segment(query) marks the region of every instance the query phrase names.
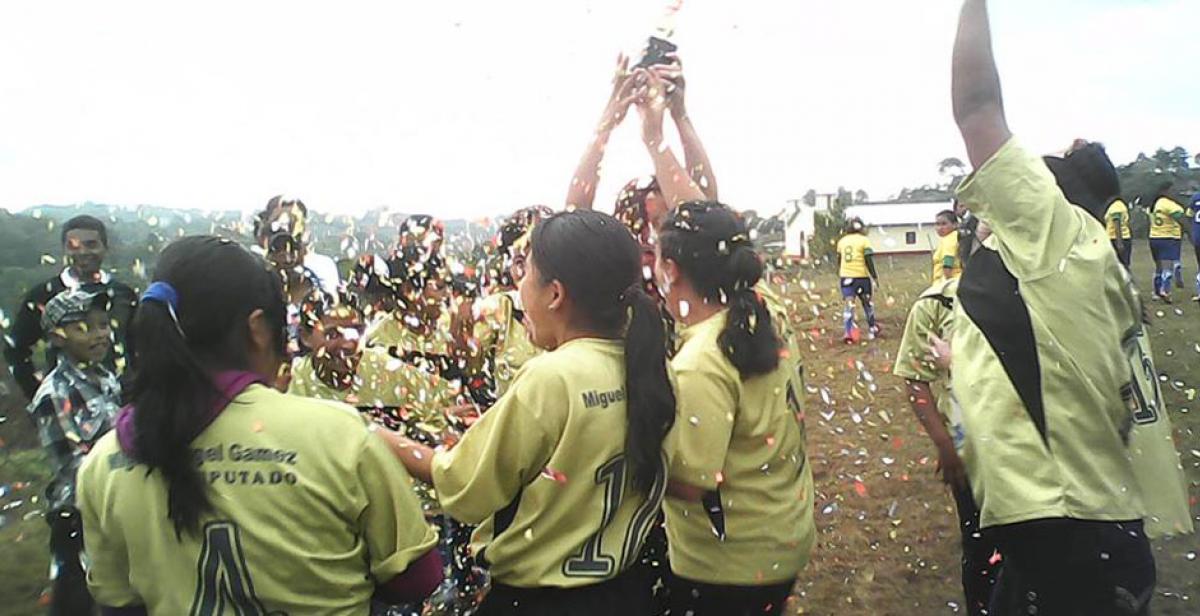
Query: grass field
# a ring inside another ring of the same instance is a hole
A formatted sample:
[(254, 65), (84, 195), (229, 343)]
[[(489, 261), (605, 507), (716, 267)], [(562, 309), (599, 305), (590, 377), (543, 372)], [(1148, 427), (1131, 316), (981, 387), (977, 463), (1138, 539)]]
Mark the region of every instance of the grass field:
[[(923, 257), (881, 258), (879, 265), (884, 285), (877, 298), (884, 338), (850, 347), (841, 342), (841, 305), (833, 275), (819, 270), (804, 270), (782, 289), (796, 302), (797, 325), (807, 339), (805, 357), (809, 391), (806, 397), (809, 450), (817, 484), (816, 513), (819, 540), (811, 563), (802, 573), (787, 614), (832, 614), (897, 615), (962, 613), (958, 558), (958, 533), (953, 501), (934, 474), (936, 456), (908, 407), (902, 382), (889, 374), (909, 304), (927, 285), (928, 259)], [(0, 531), (0, 613), (18, 615), (40, 613), (35, 604), (46, 583), (45, 526), (31, 497), (40, 493), (45, 474), (41, 453), (32, 451), (0, 456), (0, 486), (23, 480), (31, 485), (0, 498), (6, 523)], [(1188, 267), (1189, 289), (1177, 293), (1175, 306), (1150, 305), (1158, 371), (1167, 375), (1164, 391), (1189, 480), (1194, 514), (1200, 514), (1200, 402), (1195, 400), (1200, 380), (1200, 306), (1186, 301), (1195, 269)], [(1200, 614), (1200, 538), (1194, 535), (1154, 544), (1160, 579), (1153, 613), (1162, 616)], [(1152, 267), (1144, 253), (1134, 266), (1147, 297)]]

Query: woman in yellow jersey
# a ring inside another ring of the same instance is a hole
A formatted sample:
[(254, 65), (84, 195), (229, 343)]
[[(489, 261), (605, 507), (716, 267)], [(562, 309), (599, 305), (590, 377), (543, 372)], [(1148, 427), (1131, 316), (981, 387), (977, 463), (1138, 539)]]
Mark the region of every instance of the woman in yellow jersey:
[(478, 558), (490, 564), (493, 586), (478, 614), (581, 615), (628, 615), (649, 613), (650, 585), (637, 566), (640, 550), (661, 503), (670, 448), (666, 438), (675, 420), (675, 397), (669, 378), (662, 321), (656, 303), (643, 292), (639, 251), (635, 239), (611, 216), (587, 210), (559, 213), (536, 226), (520, 291), (531, 341), (546, 351), (528, 362), (499, 401), (475, 423), (452, 449), (436, 451), (393, 434), (388, 435), (398, 456), (415, 476), (432, 482), (445, 512), (464, 522), (479, 525), (473, 542)]
[[(338, 298), (322, 293), (312, 295), (301, 304), (301, 339), (311, 353), (293, 361), (289, 394), (347, 403), (377, 423), (425, 444), (437, 445), (450, 435), (446, 412), (458, 405), (461, 388), (449, 381), (395, 358), (385, 349), (360, 345), (365, 322), (360, 309), (346, 295)], [(427, 603), (435, 613), (455, 613), (470, 606), (484, 577), (473, 570), (474, 562), (467, 550), (470, 531), (445, 517), (428, 486), (420, 483), (417, 487), (427, 519), (439, 529), (439, 551), (446, 566), (446, 580)], [(394, 609), (420, 612), (420, 605)]]
[(1118, 195), (1112, 198), (1104, 214), (1104, 223), (1110, 240), (1119, 260), (1129, 270), (1132, 254), (1132, 234), (1130, 224), (1130, 214), (1128, 206)]
[(1081, 143), (1064, 157), (1042, 159), (1023, 147), (1009, 128), (992, 46), (986, 0), (964, 0), (952, 60), (953, 114), (974, 170), (958, 189), (958, 196), (994, 233), (971, 258), (959, 283), (954, 319), (952, 386), (962, 409), (966, 440), (964, 458), (981, 514), (981, 528), (991, 530), (1003, 556), (1003, 569), (991, 599), (990, 614), (1053, 614), (1057, 616), (1148, 615), (1155, 585), (1155, 563), (1142, 519), (1147, 511), (1131, 457), (1129, 434), (1134, 420), (1133, 376), (1121, 342), (1130, 328), (1140, 327), (1127, 272), (1113, 256), (1100, 220), (1111, 197), (1120, 193), (1118, 174), (1101, 145)]
[(858, 329), (854, 321), (855, 306), (855, 297), (862, 303), (868, 326), (868, 337), (872, 339), (882, 332), (877, 322), (872, 299), (873, 291), (872, 279), (878, 284), (878, 279), (873, 260), (873, 251), (869, 240), (866, 236), (866, 226), (860, 218), (853, 218), (846, 223), (846, 232), (838, 242), (836, 249), (838, 254), (840, 283), (842, 293), (845, 303), (843, 316), (845, 329), (843, 340), (848, 343), (858, 341)]
[(531, 206), (517, 211), (504, 221), (496, 237), (497, 262), (490, 277), (496, 281), (489, 295), (464, 306), (470, 308), (469, 314), (458, 317), (471, 332), (471, 339), (468, 344), (470, 379), (480, 382), (471, 386), (483, 391), (481, 406), (488, 407), (505, 392), (518, 370), (538, 352), (529, 340), (524, 324), (525, 317), (517, 287), (525, 272), (529, 233), (536, 222), (552, 215), (552, 211), (544, 206)]
[(962, 269), (958, 259), (958, 233), (959, 219), (953, 210), (943, 210), (936, 215), (935, 222), (935, 230), (939, 238), (939, 243), (933, 254), (933, 267), (931, 279), (934, 284), (957, 277), (961, 274)]
[(90, 562), (89, 585), (98, 603), (122, 614), (191, 615), (313, 613), (355, 616), (366, 614), (372, 595), (380, 592), (398, 601), (420, 601), (443, 579), (434, 530), (426, 523), (406, 471), (357, 413), (344, 405), (289, 396), (263, 385), (277, 374), (285, 355), (285, 305), (280, 281), (259, 259), (234, 243), (209, 235), (181, 239), (165, 249), (134, 320), (134, 331), (152, 344), (140, 345), (129, 405), (118, 416), (116, 429), (98, 443), (79, 472), (79, 501)]
[(1155, 295), (1164, 302), (1171, 303), (1170, 295), (1176, 273), (1176, 265), (1181, 259), (1181, 241), (1183, 230), (1181, 222), (1185, 214), (1185, 209), (1171, 198), (1169, 192), (1171, 187), (1171, 183), (1164, 183), (1160, 188), (1151, 212), (1150, 247), (1156, 266), (1154, 285)]
[(801, 402), (804, 393), (797, 347), (781, 306), (769, 306), (755, 290), (764, 270), (741, 219), (727, 207), (713, 202), (692, 202), (679, 207), (661, 228), (657, 274), (668, 308), (683, 326), (682, 345), (672, 362), (678, 378), (679, 414), (675, 436), (677, 451), (671, 469), (665, 509), (672, 580), (670, 584), (670, 614), (741, 616), (781, 614), (800, 568), (806, 564), (814, 542), (812, 474), (807, 462)]

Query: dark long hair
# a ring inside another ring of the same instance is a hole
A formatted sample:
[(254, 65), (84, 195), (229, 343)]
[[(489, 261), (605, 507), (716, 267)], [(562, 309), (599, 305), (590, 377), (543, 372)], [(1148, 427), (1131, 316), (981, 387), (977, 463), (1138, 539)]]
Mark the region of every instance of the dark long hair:
[(201, 514), (211, 507), (206, 485), (194, 459), (190, 444), (199, 435), (219, 395), (211, 375), (218, 370), (248, 369), (247, 342), (249, 336), (247, 318), (255, 309), (262, 309), (275, 334), (278, 353), (284, 354), (286, 313), (280, 278), (269, 271), (262, 259), (229, 240), (211, 236), (188, 236), (169, 245), (160, 256), (153, 280), (169, 283), (179, 295), (174, 318), (166, 303), (145, 300), (138, 308), (131, 328), (138, 339), (154, 343), (138, 345), (138, 367), (133, 379), (130, 398), (134, 410), (136, 461), (162, 473), (168, 487), (168, 512), (178, 536), (197, 529)]
[(612, 216), (588, 210), (559, 213), (537, 224), (532, 235), (532, 256), (544, 282), (559, 280), (579, 310), (575, 316), (583, 322), (576, 324), (613, 338), (624, 336), (627, 406), (625, 454), (630, 466), (633, 487), (647, 492), (662, 469), (661, 456), (663, 440), (675, 421), (676, 399), (667, 373), (666, 334), (659, 306), (642, 289), (641, 261), (638, 244), (626, 228)]
[(782, 344), (772, 320), (772, 315), (753, 288), (763, 276), (763, 265), (749, 238), (745, 224), (738, 215), (726, 206), (715, 202), (689, 202), (681, 206), (669, 215), (659, 235), (661, 258), (673, 260), (694, 289), (707, 301), (729, 306), (726, 324), (718, 339), (722, 352), (736, 368), (743, 379), (772, 372), (777, 368)]

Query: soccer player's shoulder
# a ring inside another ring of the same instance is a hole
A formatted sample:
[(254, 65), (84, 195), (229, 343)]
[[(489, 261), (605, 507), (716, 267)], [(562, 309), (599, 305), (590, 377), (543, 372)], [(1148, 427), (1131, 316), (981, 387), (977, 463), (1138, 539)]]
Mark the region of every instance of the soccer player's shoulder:
[(260, 386), (246, 391), (239, 398), (254, 406), (255, 410), (264, 414), (264, 418), (276, 415), (314, 432), (322, 432), (330, 436), (345, 431), (359, 432), (365, 428), (366, 421), (354, 408), (339, 402), (317, 399), (282, 393), (270, 387)]

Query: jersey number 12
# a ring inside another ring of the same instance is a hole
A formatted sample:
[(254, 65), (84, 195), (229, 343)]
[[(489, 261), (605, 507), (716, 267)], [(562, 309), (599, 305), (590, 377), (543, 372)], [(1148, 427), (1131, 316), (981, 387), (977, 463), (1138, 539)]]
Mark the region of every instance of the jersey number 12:
[(583, 544), (580, 549), (563, 563), (562, 570), (564, 577), (579, 577), (607, 578), (633, 564), (645, 536), (654, 520), (665, 491), (666, 484), (664, 473), (658, 473), (647, 497), (634, 514), (626, 531), (620, 555), (620, 568), (617, 567), (617, 558), (604, 552), (602, 543), (603, 535), (615, 517), (624, 497), (627, 481), (627, 465), (624, 455), (618, 455), (598, 468), (595, 475), (597, 484), (604, 487), (604, 501), (600, 528)]

